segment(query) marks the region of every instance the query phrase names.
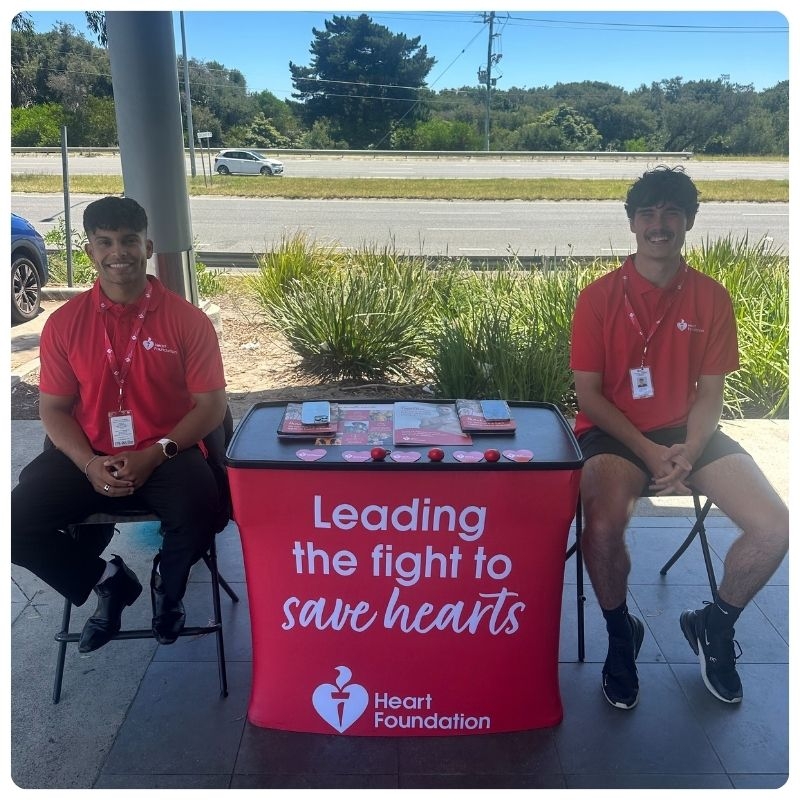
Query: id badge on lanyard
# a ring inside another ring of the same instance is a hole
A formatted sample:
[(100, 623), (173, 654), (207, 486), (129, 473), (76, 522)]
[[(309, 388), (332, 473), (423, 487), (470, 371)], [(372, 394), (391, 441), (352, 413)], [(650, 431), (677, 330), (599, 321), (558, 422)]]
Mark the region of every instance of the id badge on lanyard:
[(630, 370), (630, 374), (633, 399), (640, 399), (649, 398), (654, 396), (654, 390), (650, 368), (646, 366), (638, 368), (634, 368)]
[[(648, 334), (645, 333), (632, 306), (628, 295), (627, 286), (628, 277), (623, 272), (623, 291), (627, 317), (643, 341), (643, 347), (640, 367), (629, 369), (631, 384), (632, 398), (636, 400), (654, 397), (654, 387), (650, 367), (645, 365), (649, 344), (670, 308), (683, 287), (683, 279), (681, 279), (661, 316), (655, 322)], [(684, 277), (688, 272), (688, 268), (684, 263), (682, 271)]]
[(130, 338), (130, 342), (121, 368), (118, 364), (106, 330), (105, 343), (106, 355), (109, 366), (119, 387), (119, 398), (118, 409), (108, 413), (111, 439), (114, 448), (129, 448), (135, 446), (136, 442), (132, 410), (123, 408), (123, 391), (143, 323), (148, 310), (152, 289), (148, 286), (145, 295), (145, 303), (138, 315), (138, 322), (135, 329)]
[(121, 410), (117, 411), (109, 412), (109, 422), (113, 448), (132, 447), (136, 444), (132, 412), (129, 410)]

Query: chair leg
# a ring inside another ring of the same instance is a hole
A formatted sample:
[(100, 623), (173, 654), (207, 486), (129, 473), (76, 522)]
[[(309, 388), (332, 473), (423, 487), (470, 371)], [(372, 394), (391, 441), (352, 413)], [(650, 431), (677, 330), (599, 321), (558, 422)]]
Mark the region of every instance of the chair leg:
[(695, 538), (699, 537), (706, 570), (713, 599), (716, 603), (718, 597), (717, 584), (704, 523), (705, 519), (713, 504), (712, 500), (707, 498), (705, 503), (701, 504), (700, 495), (694, 491), (693, 498), (696, 520), (690, 532), (684, 541), (669, 560), (662, 566), (660, 573), (663, 577), (683, 554)]
[(576, 599), (577, 621), (578, 653), (578, 659), (582, 662), (585, 658), (584, 609), (585, 602), (582, 549), (582, 511), (580, 497), (576, 506), (575, 522), (575, 542), (566, 550), (565, 562), (574, 555), (576, 560)]
[(708, 512), (713, 504), (711, 500), (707, 499), (705, 504), (701, 508), (699, 495), (695, 493), (693, 497), (695, 508), (696, 521), (687, 537), (669, 560), (662, 567), (660, 571), (661, 576), (666, 575), (668, 571), (684, 553), (694, 539), (702, 532), (701, 542), (705, 537), (704, 520)]
[(584, 591), (582, 547), (582, 513), (581, 502), (579, 497), (576, 509), (575, 551), (576, 561), (576, 595), (578, 650), (578, 660), (582, 663), (585, 659), (585, 631), (584, 610), (586, 598)]
[[(214, 621), (217, 626), (216, 638), (220, 687), (220, 693), (223, 698), (228, 696), (227, 676), (222, 625), (220, 594), (220, 578), (217, 567), (216, 549), (213, 539), (211, 545), (204, 559), (211, 573), (212, 597), (214, 612)], [(233, 598), (234, 602), (239, 601), (237, 597)]]
[[(226, 593), (233, 602), (239, 602), (239, 598), (237, 594), (217, 570), (217, 574), (219, 585)], [(210, 557), (208, 553), (203, 555), (203, 560), (211, 571)]]
[(63, 607), (61, 629), (55, 638), (58, 643), (58, 648), (52, 699), (52, 704), (58, 704), (60, 699), (67, 643), (66, 637), (69, 633), (69, 629), (72, 605), (70, 600), (65, 598)]

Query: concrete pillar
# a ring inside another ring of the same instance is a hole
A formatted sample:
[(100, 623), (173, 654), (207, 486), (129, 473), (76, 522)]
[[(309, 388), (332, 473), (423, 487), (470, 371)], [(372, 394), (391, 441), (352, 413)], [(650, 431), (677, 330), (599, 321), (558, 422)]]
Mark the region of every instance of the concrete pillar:
[(125, 196), (133, 198), (145, 208), (149, 223), (149, 236), (154, 242), (153, 264), (157, 276), (168, 288), (197, 305), (198, 298), (188, 197), (172, 12), (135, 12), (107, 11), (106, 28)]

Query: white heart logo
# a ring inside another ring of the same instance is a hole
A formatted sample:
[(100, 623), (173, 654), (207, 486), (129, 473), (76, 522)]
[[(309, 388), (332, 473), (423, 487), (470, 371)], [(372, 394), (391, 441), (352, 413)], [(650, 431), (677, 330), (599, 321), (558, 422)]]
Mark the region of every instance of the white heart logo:
[(343, 451), (342, 456), (347, 462), (361, 462), (371, 460), (371, 455), (370, 451)]
[(411, 463), (415, 462), (421, 458), (421, 454), (419, 452), (411, 451), (392, 451), (390, 454), (390, 458), (397, 463)]
[(296, 452), (297, 457), (305, 461), (315, 461), (321, 459), (326, 455), (326, 451), (321, 449), (307, 450), (309, 449), (301, 449)]
[(312, 697), (313, 706), (320, 717), (341, 734), (362, 716), (368, 704), (368, 693), (364, 687), (355, 683), (349, 683), (352, 676), (351, 670), (345, 666), (337, 666), (336, 670), (338, 674), (335, 684), (328, 683), (319, 685), (314, 691)]
[(483, 453), (476, 451), (455, 451), (452, 456), (461, 463), (478, 463), (483, 460)]
[(143, 347), (147, 350), (151, 350), (154, 346), (154, 341), (149, 336), (147, 339), (142, 342)]
[(504, 450), (503, 455), (508, 459), (517, 462), (522, 463), (530, 461), (533, 457), (533, 451), (526, 449), (522, 449), (518, 450)]

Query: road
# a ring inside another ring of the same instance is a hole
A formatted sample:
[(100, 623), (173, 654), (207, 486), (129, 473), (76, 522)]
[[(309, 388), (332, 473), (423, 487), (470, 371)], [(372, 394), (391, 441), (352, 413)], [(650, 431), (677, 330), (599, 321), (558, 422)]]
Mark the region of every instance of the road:
[[(658, 163), (639, 158), (613, 157), (592, 158), (586, 157), (531, 158), (513, 157), (493, 158), (427, 157), (359, 157), (342, 154), (324, 157), (282, 154), (279, 158), (284, 162), (286, 175), (298, 177), (433, 178), (517, 178), (634, 179)], [(671, 167), (681, 163), (695, 180), (789, 179), (789, 161), (711, 161), (683, 160), (676, 158), (668, 161)], [(100, 154), (95, 156), (72, 155), (67, 159), (70, 175), (122, 175), (119, 156)], [(62, 174), (61, 155), (11, 155), (11, 174), (39, 173), (44, 174)], [(209, 157), (196, 151), (196, 175), (201, 177), (209, 171)], [(188, 155), (186, 161), (187, 174), (191, 174)]]
[[(621, 201), (581, 201), (497, 202), (390, 200), (298, 200), (200, 197), (189, 198), (195, 250), (240, 253), (266, 252), (275, 249), (281, 240), (301, 232), (311, 241), (350, 249), (370, 247), (380, 250), (387, 248), (410, 254), (493, 257), (515, 254), (523, 257), (564, 255), (597, 256), (628, 253), (635, 245)], [(686, 238), (689, 247), (730, 235), (737, 239), (746, 235), (752, 243), (769, 236), (775, 245), (789, 253), (789, 203), (702, 203), (695, 227)], [(30, 220), (42, 234), (57, 226), (65, 208), (61, 194), (11, 194), (11, 210)], [(72, 227), (79, 229), (84, 206), (95, 197), (75, 194), (70, 199)]]

